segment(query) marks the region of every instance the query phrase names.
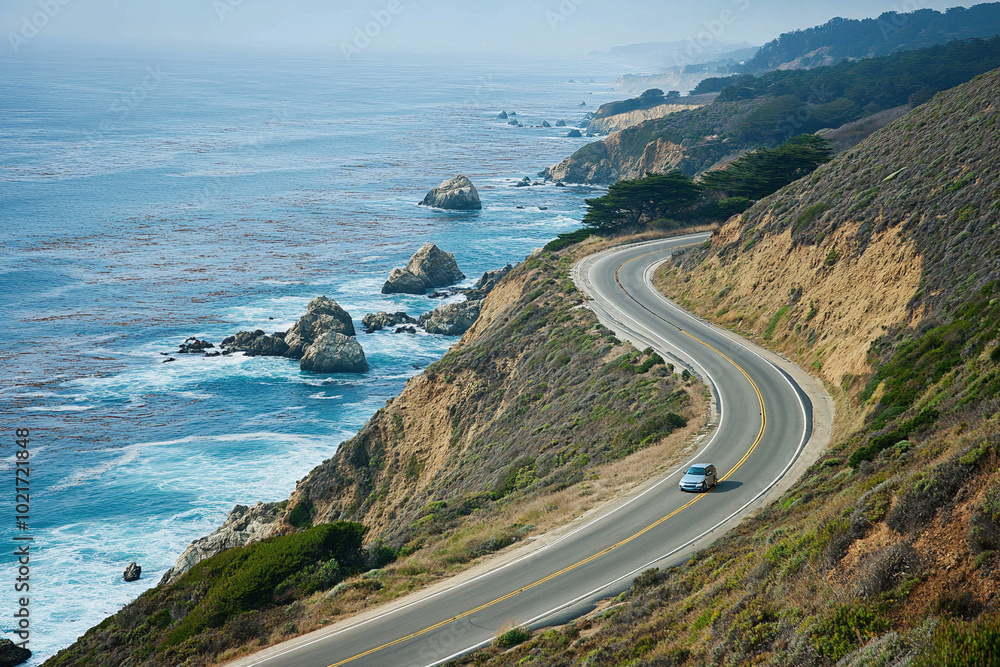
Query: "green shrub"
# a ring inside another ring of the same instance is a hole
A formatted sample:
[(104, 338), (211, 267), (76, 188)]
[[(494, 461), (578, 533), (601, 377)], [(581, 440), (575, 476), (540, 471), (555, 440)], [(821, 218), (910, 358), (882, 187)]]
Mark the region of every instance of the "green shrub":
[(938, 624), (930, 645), (918, 654), (911, 664), (911, 667), (992, 667), (1000, 665), (1000, 617), (992, 614), (971, 623), (949, 620), (945, 620)]
[(813, 646), (818, 653), (831, 661), (835, 662), (854, 650), (859, 642), (866, 642), (876, 637), (888, 628), (888, 624), (877, 605), (851, 604), (838, 606), (832, 615), (814, 626), (812, 641)]
[(293, 535), (273, 537), (247, 546), (230, 549), (198, 563), (175, 584), (176, 588), (204, 591), (196, 605), (167, 635), (161, 646), (174, 646), (210, 627), (221, 627), (230, 619), (240, 614), (273, 604), (280, 584), (291, 576), (320, 562), (333, 559), (342, 563), (356, 563), (360, 560), (362, 540), (367, 528), (357, 523), (337, 522), (317, 526)]
[(494, 645), (499, 648), (509, 648), (518, 645), (531, 638), (531, 631), (523, 626), (506, 627), (498, 634), (494, 640)]
[(312, 508), (311, 504), (307, 502), (303, 502), (296, 505), (291, 511), (288, 516), (288, 523), (298, 528), (306, 528), (312, 524)]

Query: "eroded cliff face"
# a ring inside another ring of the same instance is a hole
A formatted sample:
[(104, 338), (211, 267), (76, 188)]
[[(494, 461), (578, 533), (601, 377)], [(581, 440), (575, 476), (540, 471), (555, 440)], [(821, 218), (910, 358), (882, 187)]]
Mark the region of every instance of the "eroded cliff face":
[(638, 125), (648, 120), (660, 118), (682, 111), (692, 110), (704, 106), (704, 104), (663, 104), (657, 106), (604, 117), (595, 118), (588, 124), (588, 131), (600, 134), (608, 134)]
[(660, 136), (637, 148), (633, 136), (626, 134), (629, 130), (614, 133), (604, 140), (584, 147), (557, 165), (543, 171), (544, 177), (549, 180), (599, 185), (608, 185), (622, 179), (634, 179), (642, 177), (649, 173), (664, 173), (678, 168), (691, 176), (710, 167), (719, 161), (743, 153), (737, 147), (713, 137), (704, 137), (696, 141), (674, 142)]
[(662, 275), (664, 288), (694, 310), (746, 333), (770, 339), (805, 366), (820, 369), (822, 377), (836, 386), (871, 372), (870, 348), (892, 348), (890, 339), (900, 332), (943, 319), (974, 292), (1000, 274), (1000, 260), (995, 251), (998, 240), (1000, 144), (993, 98), (1000, 76), (996, 70), (952, 91), (948, 91), (878, 132), (807, 177), (760, 202), (742, 216), (733, 217), (713, 239), (710, 248), (689, 255)]
[(581, 481), (595, 467), (657, 443), (697, 415), (684, 381), (656, 356), (619, 342), (585, 307), (568, 274), (572, 256), (543, 252), (515, 268), (490, 294), (475, 325), (444, 358), (410, 381), (401, 395), (389, 401), (354, 438), (342, 444), (335, 456), (315, 469), (297, 485), (288, 508), (306, 507), (314, 523), (348, 519), (370, 526), (369, 539), (403, 544), (422, 534), (435, 503), (444, 503), (461, 516), (516, 495), (557, 490)]

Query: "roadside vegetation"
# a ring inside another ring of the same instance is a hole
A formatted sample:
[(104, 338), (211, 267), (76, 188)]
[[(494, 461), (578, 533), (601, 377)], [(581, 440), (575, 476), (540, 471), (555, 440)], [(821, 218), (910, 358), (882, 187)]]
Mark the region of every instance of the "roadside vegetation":
[[(681, 566), (638, 576), (631, 590), (591, 616), (567, 627), (543, 630), (511, 650), (492, 647), (454, 663), (464, 665), (803, 665), (807, 666), (928, 665), (978, 666), (1000, 664), (997, 639), (1000, 611), (1000, 283), (997, 279), (998, 134), (984, 130), (996, 119), (995, 101), (1000, 85), (1000, 69), (942, 95), (817, 170), (730, 220), (708, 245), (687, 251), (660, 271), (660, 289), (686, 307), (790, 357), (822, 379), (839, 404), (832, 447), (783, 496)], [(891, 301), (880, 300), (895, 282), (881, 278), (883, 270), (908, 287)]]

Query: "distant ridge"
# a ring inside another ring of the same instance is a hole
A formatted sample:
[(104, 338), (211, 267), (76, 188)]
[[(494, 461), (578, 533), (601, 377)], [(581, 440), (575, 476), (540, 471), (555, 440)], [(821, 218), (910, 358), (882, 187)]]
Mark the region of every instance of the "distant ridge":
[(1000, 3), (984, 3), (968, 8), (954, 7), (943, 13), (930, 9), (922, 9), (910, 13), (886, 12), (877, 17), (862, 20), (835, 18), (820, 26), (786, 33), (766, 44), (741, 67), (744, 73), (757, 74), (780, 69), (806, 69), (834, 64), (845, 59), (854, 60), (891, 54), (895, 52), (923, 48), (956, 40), (992, 37), (1000, 33)]

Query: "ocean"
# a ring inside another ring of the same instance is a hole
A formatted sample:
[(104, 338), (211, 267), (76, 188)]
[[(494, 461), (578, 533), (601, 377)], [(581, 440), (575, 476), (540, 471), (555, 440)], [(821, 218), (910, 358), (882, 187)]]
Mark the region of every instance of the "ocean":
[[(412, 378), (458, 340), (426, 334), (360, 333), (365, 313), (404, 310), (415, 316), (441, 304), (426, 297), (379, 294), (385, 277), (428, 240), (454, 254), (470, 285), (484, 272), (520, 260), (559, 233), (578, 228), (591, 188), (512, 187), (592, 140), (566, 137), (568, 128), (538, 127), (564, 118), (572, 126), (616, 94), (607, 90), (620, 72), (600, 60), (515, 60), (361, 57), (247, 56), (66, 52), (0, 57), (0, 312), (0, 412), (3, 416), (0, 524), (3, 528), (1, 635), (19, 642), (16, 598), (30, 597), (29, 646), (36, 666), (156, 583), (191, 541), (214, 530), (234, 505), (286, 499), (297, 481), (329, 456)], [(291, 326), (319, 294), (335, 299), (352, 315), (372, 371), (363, 375), (312, 375), (287, 359), (180, 355), (163, 362), (190, 335), (216, 343), (240, 330), (282, 331)], [(450, 213), (416, 206), (428, 189), (461, 172), (474, 180), (485, 204), (482, 212)], [(29, 593), (11, 593), (21, 570), (14, 549), (29, 544)], [(30, 499), (16, 499), (15, 467), (28, 468)], [(126, 584), (121, 574), (132, 560), (142, 566), (142, 579)], [(496, 117), (512, 110), (526, 127), (517, 128)], [(26, 447), (18, 447), (18, 428), (30, 433)]]

